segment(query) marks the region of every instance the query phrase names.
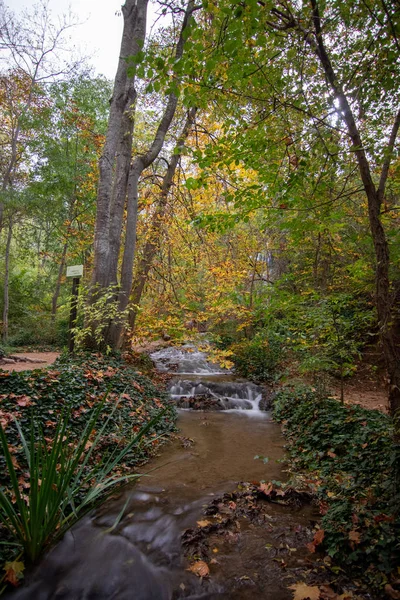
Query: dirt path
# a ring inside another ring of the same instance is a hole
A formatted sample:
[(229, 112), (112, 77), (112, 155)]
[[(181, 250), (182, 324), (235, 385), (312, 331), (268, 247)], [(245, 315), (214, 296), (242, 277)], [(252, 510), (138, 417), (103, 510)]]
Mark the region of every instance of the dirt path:
[(28, 352), (24, 353), (15, 353), (10, 356), (16, 357), (20, 360), (16, 360), (13, 362), (7, 362), (13, 360), (11, 357), (1, 360), (0, 358), (0, 369), (2, 370), (17, 371), (32, 370), (46, 367), (54, 363), (60, 353), (58, 352)]

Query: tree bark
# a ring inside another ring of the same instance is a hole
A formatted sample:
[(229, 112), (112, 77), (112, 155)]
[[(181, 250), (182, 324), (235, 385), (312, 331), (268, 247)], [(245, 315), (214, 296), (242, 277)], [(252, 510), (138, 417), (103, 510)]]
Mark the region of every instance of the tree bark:
[(3, 319), (2, 336), (3, 342), (6, 342), (8, 338), (8, 329), (9, 321), (8, 323), (9, 307), (9, 278), (10, 252), (13, 230), (13, 218), (14, 217), (10, 216), (8, 226), (8, 232), (6, 245), (5, 258), (5, 269), (4, 284), (3, 288), (4, 292), (3, 313)]
[(66, 257), (68, 246), (67, 240), (64, 244), (60, 263), (58, 273), (56, 285), (54, 293), (52, 299), (52, 320), (54, 323), (56, 316), (58, 299), (60, 294), (61, 284), (63, 274), (66, 262)]
[[(92, 279), (92, 286), (106, 287), (116, 278), (115, 255), (118, 255), (130, 160), (132, 144), (134, 105), (136, 97), (135, 84), (135, 75), (128, 77), (128, 68), (127, 57), (136, 55), (143, 46), (145, 38), (148, 0), (126, 0), (122, 10), (124, 22), (119, 61), (116, 75), (104, 148), (99, 163), (99, 177), (94, 245), (94, 263)], [(117, 247), (111, 248), (111, 240), (118, 238)], [(111, 221), (111, 209), (114, 216)]]
[[(136, 245), (136, 237), (138, 194), (138, 184), (142, 172), (151, 165), (158, 156), (163, 146), (168, 131), (175, 115), (178, 99), (172, 91), (169, 96), (167, 104), (151, 145), (148, 151), (135, 157), (131, 165), (128, 181), (127, 206), (124, 247), (121, 271), (121, 277), (119, 297), (119, 309), (122, 313), (127, 308), (133, 280), (133, 268)], [(182, 58), (185, 43), (184, 36), (194, 10), (194, 0), (188, 0), (175, 52), (175, 62)], [(122, 339), (123, 325), (119, 323), (111, 323), (105, 335), (105, 343), (113, 348), (120, 347)]]

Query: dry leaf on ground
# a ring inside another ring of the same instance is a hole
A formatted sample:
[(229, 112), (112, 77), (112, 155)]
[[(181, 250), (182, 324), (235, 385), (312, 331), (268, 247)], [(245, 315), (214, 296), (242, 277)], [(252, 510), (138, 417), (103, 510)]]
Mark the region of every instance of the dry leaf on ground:
[(351, 530), (348, 536), (350, 540), (357, 544), (359, 544), (361, 541), (360, 534), (361, 533), (355, 530)]
[(294, 595), (293, 596), (293, 600), (319, 600), (320, 596), (320, 591), (319, 587), (315, 586), (309, 586), (303, 582), (299, 582), (288, 587), (293, 590)]
[(11, 562), (6, 562), (4, 568), (5, 573), (4, 580), (10, 583), (15, 586), (17, 586), (23, 577), (23, 573), (25, 566), (23, 562), (17, 561), (13, 561)]
[(199, 520), (201, 521), (197, 521), (197, 525), (202, 528), (206, 527), (212, 524), (210, 521), (206, 520)]
[(267, 496), (269, 496), (273, 490), (273, 486), (270, 482), (268, 483), (261, 483), (258, 489), (262, 492)]
[(400, 600), (400, 592), (394, 589), (390, 584), (386, 584), (384, 589), (387, 596), (392, 599), (395, 600)]
[(191, 565), (187, 570), (193, 573), (199, 577), (208, 577), (210, 572), (209, 569), (208, 564), (203, 561), (197, 561)]

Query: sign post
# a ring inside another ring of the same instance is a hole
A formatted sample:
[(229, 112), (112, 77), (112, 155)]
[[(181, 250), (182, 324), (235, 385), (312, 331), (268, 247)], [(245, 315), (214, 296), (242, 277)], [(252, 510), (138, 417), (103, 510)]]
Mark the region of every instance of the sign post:
[(72, 281), (71, 304), (70, 310), (69, 329), (68, 351), (73, 354), (75, 341), (74, 328), (76, 324), (77, 316), (77, 309), (78, 297), (80, 278), (83, 274), (83, 265), (77, 265), (73, 266), (67, 267), (66, 277), (73, 277)]

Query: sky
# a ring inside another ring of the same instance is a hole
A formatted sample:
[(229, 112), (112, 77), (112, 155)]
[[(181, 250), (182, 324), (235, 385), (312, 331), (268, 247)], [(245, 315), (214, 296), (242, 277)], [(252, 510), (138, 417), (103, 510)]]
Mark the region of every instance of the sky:
[[(82, 54), (88, 56), (90, 63), (94, 66), (96, 73), (104, 75), (110, 79), (114, 79), (117, 66), (123, 23), (122, 15), (115, 14), (120, 12), (122, 0), (49, 0), (49, 8), (54, 16), (68, 14), (70, 8), (80, 24), (70, 30), (70, 36), (73, 44), (82, 49)], [(30, 8), (36, 0), (4, 0), (5, 5), (18, 15), (26, 8)]]

